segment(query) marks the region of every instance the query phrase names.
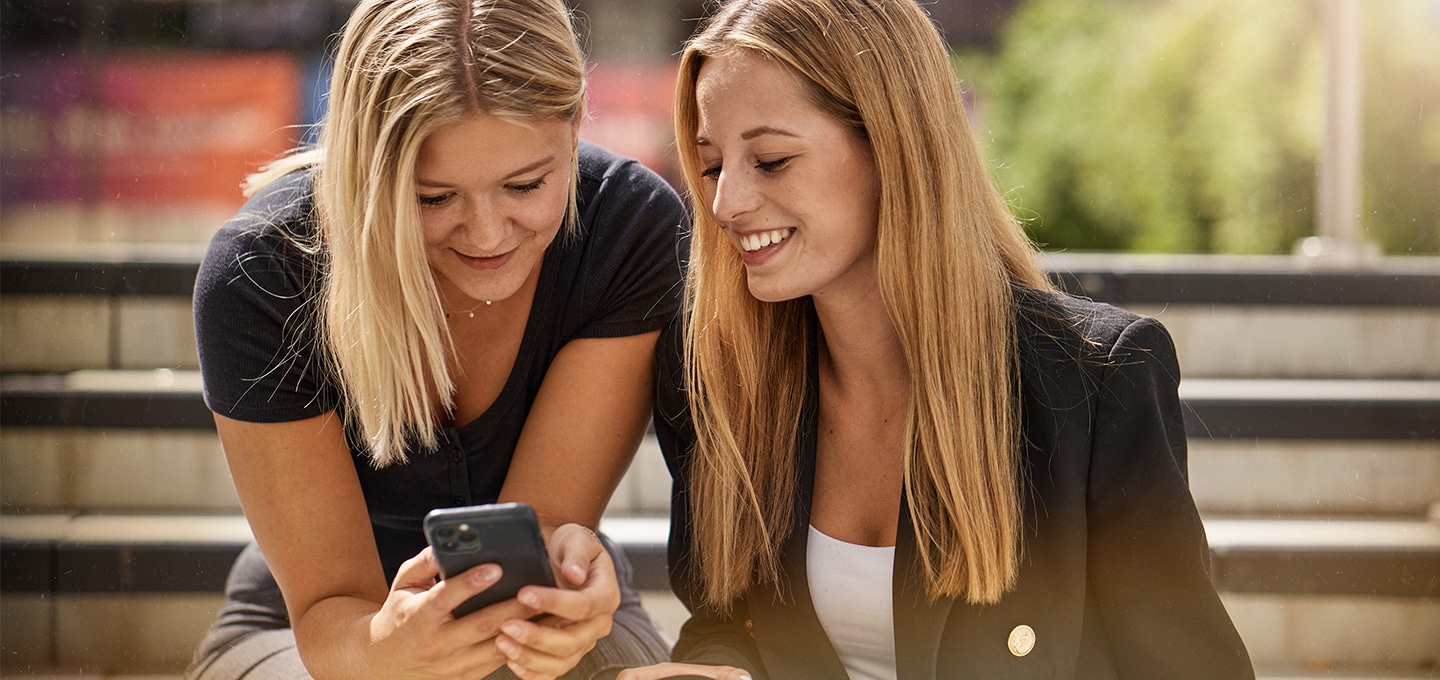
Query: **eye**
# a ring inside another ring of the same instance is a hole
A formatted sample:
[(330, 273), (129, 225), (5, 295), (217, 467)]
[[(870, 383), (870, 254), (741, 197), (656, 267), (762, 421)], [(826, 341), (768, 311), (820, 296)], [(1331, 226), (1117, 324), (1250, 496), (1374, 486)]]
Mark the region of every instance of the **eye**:
[(756, 163), (756, 168), (763, 172), (770, 173), (776, 172), (784, 168), (793, 157), (785, 157), (772, 161), (761, 161)]
[(717, 164), (706, 168), (701, 173), (701, 177), (705, 179), (712, 179), (718, 177), (721, 172), (722, 168), (721, 164)]
[(546, 175), (528, 183), (515, 185), (507, 185), (506, 189), (511, 192), (520, 195), (528, 194), (537, 190), (546, 184)]
[(426, 208), (433, 208), (445, 205), (454, 195), (452, 192), (443, 194), (428, 196), (423, 195), (417, 196), (417, 201), (420, 206)]

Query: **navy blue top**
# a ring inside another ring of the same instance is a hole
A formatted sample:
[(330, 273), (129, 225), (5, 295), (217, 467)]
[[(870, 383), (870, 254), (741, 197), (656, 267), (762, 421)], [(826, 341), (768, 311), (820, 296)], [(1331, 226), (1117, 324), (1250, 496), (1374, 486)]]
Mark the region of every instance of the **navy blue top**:
[[(354, 430), (347, 433), (387, 576), (392, 578), (401, 563), (425, 546), (420, 520), (431, 508), (492, 502), (497, 498), (528, 413), (553, 358), (570, 339), (634, 335), (660, 329), (676, 315), (682, 288), (677, 239), (689, 223), (685, 208), (671, 187), (644, 166), (584, 142), (580, 145), (579, 224), (574, 234), (560, 233), (545, 252), (535, 296), (519, 352), (504, 388), (491, 407), (475, 420), (458, 428), (437, 428), (439, 450), (407, 449), (408, 462), (376, 470)], [(195, 322), (206, 404), (217, 414), (247, 422), (285, 422), (309, 418), (344, 408), (338, 384), (326, 370), (314, 323), (323, 254), (301, 245), (317, 241), (311, 171), (301, 170), (287, 175), (257, 193), (213, 238), (195, 284)]]

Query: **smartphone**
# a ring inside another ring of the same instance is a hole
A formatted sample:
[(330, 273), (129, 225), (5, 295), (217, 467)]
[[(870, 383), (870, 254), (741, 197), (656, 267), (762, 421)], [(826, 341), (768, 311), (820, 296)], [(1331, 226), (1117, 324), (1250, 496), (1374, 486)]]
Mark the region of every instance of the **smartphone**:
[(516, 597), (520, 588), (527, 585), (555, 586), (549, 559), (535, 513), (530, 506), (520, 503), (503, 503), (431, 510), (423, 519), (423, 529), (438, 565), (441, 577), (448, 579), (478, 565), (492, 563), (500, 565), (503, 571), (502, 578), (488, 589), (467, 600), (453, 610), (453, 615), (458, 618), (481, 608)]

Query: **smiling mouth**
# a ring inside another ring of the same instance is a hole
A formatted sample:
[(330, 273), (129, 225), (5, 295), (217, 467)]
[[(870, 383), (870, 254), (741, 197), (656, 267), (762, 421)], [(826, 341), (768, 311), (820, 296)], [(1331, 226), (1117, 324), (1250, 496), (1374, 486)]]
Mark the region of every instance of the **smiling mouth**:
[(510, 257), (515, 253), (515, 249), (514, 249), (492, 256), (480, 257), (472, 256), (456, 251), (461, 261), (470, 267), (476, 269), (496, 269), (507, 263)]
[(781, 242), (789, 238), (795, 232), (795, 228), (786, 228), (743, 235), (739, 237), (741, 248), (744, 252), (755, 252), (761, 249)]

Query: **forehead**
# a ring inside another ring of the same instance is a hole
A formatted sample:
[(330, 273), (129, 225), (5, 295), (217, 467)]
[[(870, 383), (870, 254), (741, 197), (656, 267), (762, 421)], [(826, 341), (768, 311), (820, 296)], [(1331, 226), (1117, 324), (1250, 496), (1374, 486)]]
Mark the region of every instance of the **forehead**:
[(826, 115), (814, 104), (808, 86), (799, 74), (789, 67), (755, 52), (738, 51), (707, 58), (697, 74), (695, 94), (699, 120), (698, 136), (705, 137), (741, 132), (730, 128), (777, 124), (802, 125), (807, 119)]
[(567, 121), (556, 119), (536, 119), (519, 121), (480, 112), (439, 128), (423, 139), (417, 159), (417, 171), (445, 173), (489, 168), (498, 171), (506, 171), (513, 166), (521, 165), (568, 148), (571, 136), (571, 124)]

